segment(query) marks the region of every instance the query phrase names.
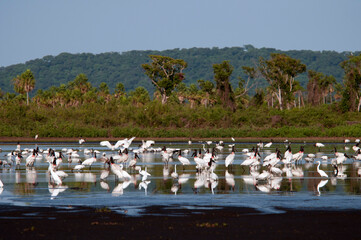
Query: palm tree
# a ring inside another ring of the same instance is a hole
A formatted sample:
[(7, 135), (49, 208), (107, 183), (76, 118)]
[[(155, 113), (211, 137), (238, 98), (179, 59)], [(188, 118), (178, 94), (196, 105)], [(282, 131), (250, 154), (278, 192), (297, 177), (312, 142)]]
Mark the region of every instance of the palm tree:
[(26, 71), (19, 76), (19, 75), (15, 78), (12, 81), (14, 85), (14, 90), (19, 93), (22, 94), (26, 93), (27, 95), (27, 105), (29, 105), (29, 92), (33, 90), (35, 86), (35, 79), (33, 73), (29, 70), (31, 69), (27, 69)]

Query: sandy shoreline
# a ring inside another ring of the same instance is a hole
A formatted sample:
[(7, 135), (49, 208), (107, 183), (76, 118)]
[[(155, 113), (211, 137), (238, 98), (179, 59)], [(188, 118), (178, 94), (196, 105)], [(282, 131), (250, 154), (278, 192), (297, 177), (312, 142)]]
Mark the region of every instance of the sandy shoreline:
[(340, 211), (322, 210), (303, 211), (285, 209), (285, 214), (260, 214), (256, 209), (231, 207), (212, 209), (196, 208), (191, 210), (182, 208), (169, 210), (159, 206), (146, 207), (143, 215), (139, 217), (128, 217), (124, 208), (124, 214), (115, 213), (106, 208), (75, 208), (71, 210), (51, 208), (0, 206), (0, 224), (2, 231), (0, 231), (0, 239), (103, 239), (109, 237), (119, 239), (258, 239), (263, 238), (276, 239), (359, 239), (361, 232), (359, 225), (361, 221), (361, 210)]

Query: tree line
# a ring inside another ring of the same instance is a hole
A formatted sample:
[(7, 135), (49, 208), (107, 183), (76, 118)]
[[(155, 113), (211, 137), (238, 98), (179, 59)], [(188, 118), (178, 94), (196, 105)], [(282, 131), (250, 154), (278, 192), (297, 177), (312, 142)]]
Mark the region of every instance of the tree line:
[[(302, 63), (306, 65), (308, 70), (312, 70), (334, 76), (337, 82), (342, 82), (344, 73), (339, 64), (348, 58), (349, 52), (321, 51), (310, 51), (306, 50), (296, 51), (282, 51), (271, 48), (255, 48), (251, 45), (247, 45), (243, 47), (219, 48), (202, 48), (176, 49), (161, 51), (130, 51), (122, 53), (112, 52), (98, 54), (84, 53), (78, 54), (62, 53), (56, 56), (46, 56), (40, 59), (35, 59), (22, 64), (18, 64), (5, 67), (0, 67), (0, 88), (5, 92), (14, 92), (11, 79), (30, 68), (37, 80), (34, 91), (30, 92), (32, 97), (38, 89), (48, 89), (53, 86), (58, 86), (63, 83), (73, 81), (77, 75), (84, 73), (93, 86), (99, 86), (101, 82), (106, 82), (111, 92), (115, 90), (117, 83), (121, 82), (127, 91), (135, 90), (137, 87), (142, 86), (152, 95), (156, 89), (145, 74), (141, 65), (150, 62), (149, 55), (155, 55), (168, 56), (175, 59), (182, 59), (187, 63), (188, 67), (183, 70), (186, 77), (183, 81), (186, 85), (197, 84), (198, 80), (213, 80), (213, 69), (212, 64), (216, 63), (220, 63), (224, 60), (228, 60), (233, 67), (233, 72), (230, 78), (231, 87), (238, 88), (239, 77), (247, 80), (248, 75), (244, 73), (243, 66), (251, 66), (261, 58), (268, 59), (271, 53), (282, 53), (295, 59), (299, 59)], [(299, 75), (297, 79), (302, 87), (306, 88), (308, 80), (307, 75), (307, 71)], [(261, 88), (268, 86), (267, 81), (263, 80), (258, 83), (257, 87)], [(249, 90), (252, 95), (255, 94), (255, 86)], [(354, 55), (359, 54), (355, 52)]]
[[(153, 97), (164, 105), (170, 100), (179, 104), (189, 104), (190, 108), (200, 104), (206, 107), (221, 105), (232, 110), (247, 108), (251, 104), (259, 106), (266, 103), (271, 108), (288, 109), (295, 107), (304, 107), (306, 103), (315, 106), (328, 103), (338, 102), (340, 111), (360, 111), (361, 105), (361, 54), (357, 56), (350, 55), (348, 59), (339, 64), (344, 71), (344, 78), (343, 83), (337, 83), (335, 77), (308, 69), (308, 80), (307, 89), (304, 89), (296, 78), (301, 74), (307, 71), (307, 67), (301, 61), (280, 53), (271, 53), (269, 59), (261, 58), (252, 66), (242, 66), (243, 71), (247, 78), (238, 78), (238, 86), (235, 90), (229, 81), (235, 68), (227, 61), (213, 64), (213, 80), (200, 80), (187, 86), (184, 82), (186, 76), (184, 72), (188, 65), (183, 59), (176, 59), (166, 56), (150, 55), (151, 62), (142, 64), (145, 74), (156, 89)], [(64, 107), (71, 106), (78, 106), (85, 103), (96, 102), (105, 104), (114, 101), (120, 103), (131, 103), (137, 106), (143, 105), (152, 100), (148, 91), (143, 87), (139, 86), (134, 90), (127, 93), (123, 83), (117, 83), (112, 94), (107, 83), (103, 82), (97, 87), (93, 87), (85, 74), (81, 73), (72, 81), (57, 87), (53, 86), (46, 90), (39, 89), (31, 100), (40, 106), (53, 107), (57, 105)], [(35, 87), (35, 76), (28, 68), (26, 71), (12, 79), (14, 90), (21, 95), (17, 95), (9, 93), (1, 93), (0, 96), (3, 101), (20, 101), (26, 97), (26, 104), (29, 105), (29, 94)], [(261, 80), (266, 80), (269, 85), (264, 88), (257, 88), (254, 96), (249, 95), (249, 90)]]

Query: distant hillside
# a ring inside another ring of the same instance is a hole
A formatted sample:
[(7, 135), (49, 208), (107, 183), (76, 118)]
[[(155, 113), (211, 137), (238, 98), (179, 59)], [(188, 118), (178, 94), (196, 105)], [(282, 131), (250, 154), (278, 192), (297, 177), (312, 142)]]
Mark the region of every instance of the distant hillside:
[[(101, 82), (106, 82), (112, 91), (116, 84), (120, 82), (124, 84), (126, 91), (132, 90), (139, 86), (145, 87), (149, 91), (153, 93), (154, 89), (150, 81), (144, 73), (141, 64), (150, 62), (148, 55), (152, 54), (168, 56), (175, 58), (183, 59), (188, 63), (188, 67), (185, 72), (185, 84), (195, 83), (198, 79), (213, 80), (213, 71), (212, 64), (216, 63), (220, 63), (224, 60), (229, 60), (234, 67), (231, 82), (235, 88), (238, 84), (238, 76), (245, 77), (242, 72), (242, 66), (253, 66), (258, 61), (259, 57), (269, 58), (271, 52), (284, 53), (296, 59), (307, 65), (307, 70), (311, 69), (328, 75), (332, 75), (336, 78), (338, 82), (342, 82), (343, 72), (339, 64), (346, 59), (349, 52), (321, 51), (323, 52), (305, 50), (297, 51), (282, 51), (270, 48), (265, 48), (257, 49), (250, 45), (243, 46), (245, 47), (217, 48), (203, 48), (177, 49), (161, 51), (132, 51), (121, 53), (111, 52), (99, 54), (84, 53), (80, 54), (76, 54), (62, 53), (57, 56), (46, 56), (41, 59), (37, 59), (29, 61), (24, 64), (18, 64), (0, 68), (0, 88), (6, 92), (13, 92), (12, 79), (23, 72), (27, 69), (31, 69), (35, 76), (36, 84), (35, 93), (37, 89), (46, 89), (52, 86), (58, 86), (63, 83), (71, 82), (79, 73), (85, 73), (88, 77), (93, 86), (98, 87)], [(304, 74), (298, 78), (304, 88), (308, 84), (307, 74)]]

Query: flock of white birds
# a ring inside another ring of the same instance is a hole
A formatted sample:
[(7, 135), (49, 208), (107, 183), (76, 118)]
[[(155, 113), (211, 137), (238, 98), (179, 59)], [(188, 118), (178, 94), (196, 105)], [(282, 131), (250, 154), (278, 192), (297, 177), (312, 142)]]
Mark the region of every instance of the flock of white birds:
[[(230, 173), (235, 161), (236, 143), (235, 139), (231, 137), (233, 144), (226, 145), (222, 141), (216, 142), (208, 141), (195, 144), (189, 141), (186, 149), (171, 148), (167, 146), (155, 148), (152, 140), (144, 141), (137, 147), (130, 147), (135, 137), (120, 140), (113, 144), (108, 141), (101, 141), (100, 146), (107, 147), (109, 151), (103, 152), (96, 150), (84, 148), (78, 151), (71, 148), (55, 151), (51, 148), (44, 150), (37, 147), (33, 149), (21, 149), (20, 144), (12, 151), (4, 156), (0, 163), (3, 168), (19, 168), (23, 166), (30, 169), (35, 167), (36, 162), (45, 160), (49, 165), (48, 170), (52, 184), (59, 186), (63, 185), (63, 180), (71, 173), (60, 170), (63, 162), (73, 164), (70, 172), (89, 171), (94, 163), (101, 162), (105, 164), (100, 173), (100, 181), (105, 181), (111, 173), (118, 181), (123, 181), (123, 186), (132, 179), (131, 173), (137, 172), (141, 177), (139, 189), (146, 188), (149, 183), (148, 179), (151, 175), (146, 169), (138, 165), (139, 155), (146, 152), (156, 152), (161, 154), (165, 171), (171, 161), (174, 166), (174, 170), (170, 175), (176, 182), (172, 187), (172, 191), (176, 193), (180, 185), (187, 181), (189, 177), (185, 174), (179, 175), (177, 171), (177, 165), (182, 165), (183, 169), (188, 165), (195, 165), (196, 179), (194, 183), (194, 189), (207, 185), (213, 192), (218, 183), (218, 177), (215, 172), (217, 165), (225, 163), (225, 181), (234, 188), (234, 176)], [(240, 164), (245, 171), (247, 167), (250, 173), (249, 178), (244, 177), (244, 181), (248, 181), (262, 191), (268, 192), (273, 189), (279, 189), (283, 176), (290, 177), (303, 177), (303, 171), (294, 167), (303, 162), (310, 163), (315, 161), (316, 154), (311, 153), (305, 154), (303, 145), (293, 154), (291, 142), (285, 141), (286, 150), (282, 152), (277, 147), (274, 152), (262, 157), (264, 149), (270, 149), (273, 143), (272, 139), (267, 145), (260, 141), (253, 149), (243, 149), (239, 150), (243, 159)], [(326, 155), (321, 157), (321, 161), (332, 164), (335, 176), (340, 174), (340, 170), (347, 159), (361, 160), (361, 151), (359, 147), (360, 140), (356, 139), (355, 144), (351, 147), (356, 154), (350, 157), (345, 153), (338, 152), (335, 146), (333, 153), (335, 158), (329, 159)], [(317, 172), (322, 180), (317, 190), (326, 184), (329, 176), (326, 172), (320, 169), (321, 162), (317, 161)], [(225, 147), (229, 147), (232, 152), (221, 160), (219, 154)], [(326, 145), (317, 142), (314, 146), (320, 150)], [(85, 139), (79, 139), (79, 145), (83, 145)], [(5, 187), (0, 178), (0, 188)], [(168, 176), (169, 172), (163, 171), (164, 176)], [(346, 139), (343, 143), (347, 144), (351, 141)], [(358, 168), (358, 175), (361, 175), (361, 168)], [(82, 159), (79, 154), (84, 155)]]

